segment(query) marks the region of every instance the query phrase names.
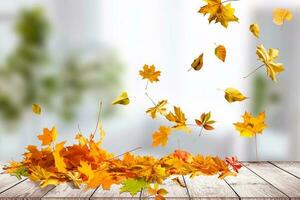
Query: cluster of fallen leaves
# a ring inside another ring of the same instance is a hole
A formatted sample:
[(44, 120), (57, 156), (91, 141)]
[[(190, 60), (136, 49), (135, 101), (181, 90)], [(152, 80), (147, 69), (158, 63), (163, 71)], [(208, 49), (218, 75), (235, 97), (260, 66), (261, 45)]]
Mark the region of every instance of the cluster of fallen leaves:
[(27, 146), (22, 162), (12, 162), (5, 168), (5, 172), (18, 177), (24, 176), (35, 182), (38, 182), (42, 188), (51, 185), (56, 185), (66, 182), (71, 182), (76, 189), (84, 186), (88, 188), (96, 188), (100, 186), (104, 189), (108, 190), (114, 184), (121, 184), (120, 192), (128, 192), (133, 196), (143, 188), (147, 189), (148, 193), (152, 196), (162, 199), (168, 193), (165, 189), (159, 188), (158, 184), (162, 184), (164, 180), (172, 175), (188, 175), (192, 177), (200, 175), (219, 175), (219, 178), (223, 178), (229, 175), (235, 175), (234, 168), (238, 161), (233, 163), (225, 161), (217, 157), (197, 155), (193, 155), (183, 150), (175, 150), (175, 152), (159, 159), (152, 156), (140, 156), (127, 152), (120, 156), (115, 156), (101, 147), (105, 134), (101, 125), (99, 126), (100, 140), (94, 139), (94, 133), (88, 137), (84, 137), (83, 133), (78, 133), (75, 138), (78, 143), (71, 145), (65, 145), (66, 141), (60, 142), (56, 142), (57, 134), (57, 130), (54, 126), (52, 129), (45, 128), (38, 138), (41, 142), (42, 148), (32, 145)]

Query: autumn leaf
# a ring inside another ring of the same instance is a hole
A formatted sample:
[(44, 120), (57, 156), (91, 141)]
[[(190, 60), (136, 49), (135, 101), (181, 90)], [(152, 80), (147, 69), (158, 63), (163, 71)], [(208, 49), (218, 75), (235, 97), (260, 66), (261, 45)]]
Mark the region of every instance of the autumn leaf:
[(249, 28), (249, 29), (254, 36), (258, 38), (259, 38), (260, 30), (260, 28), (258, 24), (254, 23), (255, 24), (251, 24)]
[(270, 48), (268, 52), (266, 50), (263, 45), (259, 45), (258, 47), (257, 45), (256, 55), (257, 53), (258, 58), (262, 63), (263, 61), (263, 65), (260, 66), (265, 66), (267, 71), (267, 75), (274, 81), (276, 81), (276, 75), (284, 71), (284, 67), (282, 63), (275, 63), (275, 61), (279, 56), (279, 50), (277, 49)]
[(130, 102), (127, 92), (122, 92), (112, 103), (112, 105), (120, 104), (121, 105), (128, 105)]
[(221, 0), (203, 0), (208, 4), (206, 5), (201, 7), (199, 11), (198, 12), (205, 15), (208, 14), (209, 14), (209, 18), (208, 19), (210, 24), (213, 21), (215, 21), (215, 23), (221, 23), (223, 27), (227, 28), (229, 22), (238, 22), (238, 18), (234, 15), (235, 9), (231, 7), (231, 4), (229, 3), (225, 5), (222, 4)]
[(156, 147), (157, 146), (162, 145), (160, 146), (165, 146), (167, 143), (169, 134), (171, 133), (171, 129), (170, 127), (160, 126), (159, 130), (153, 133), (152, 138), (152, 146)]
[(191, 66), (194, 70), (199, 71), (203, 66), (203, 58), (204, 54), (202, 53), (198, 58), (194, 59), (193, 64), (192, 62)]
[(57, 131), (56, 127), (53, 127), (50, 131), (48, 128), (44, 128), (42, 134), (38, 135), (38, 139), (42, 142), (42, 145), (49, 145), (55, 141), (57, 136)]
[(147, 109), (146, 113), (150, 115), (153, 119), (156, 118), (157, 114), (160, 113), (162, 115), (164, 115), (166, 111), (167, 100), (162, 100), (158, 102), (155, 106), (148, 109)]
[(225, 160), (227, 164), (231, 166), (234, 170), (234, 171), (238, 173), (238, 171), (242, 166), (242, 164), (238, 162), (238, 160), (236, 156), (231, 156), (233, 157), (226, 157)]
[(201, 127), (200, 134), (198, 135), (201, 135), (201, 133), (204, 127), (205, 130), (214, 130), (214, 127), (212, 125), (217, 121), (211, 120), (211, 112), (207, 112), (209, 113), (202, 113), (202, 114), (199, 119), (195, 119), (195, 123), (200, 127)]
[(223, 92), (225, 92), (225, 96), (224, 96), (226, 100), (230, 103), (238, 101), (242, 101), (248, 98), (249, 97), (244, 96), (240, 91), (234, 88), (228, 88)]
[(78, 167), (78, 171), (83, 174), (87, 177), (87, 182), (90, 182), (94, 177), (94, 171), (92, 169), (91, 165), (88, 163), (84, 161), (80, 161), (80, 166)]
[(186, 188), (186, 185), (177, 177), (172, 179), (171, 180), (180, 186), (184, 188)]
[(258, 113), (260, 114), (256, 117), (254, 117), (250, 114), (252, 113), (244, 112), (246, 113), (242, 116), (243, 118), (243, 122), (240, 122), (234, 123), (235, 129), (239, 132), (241, 136), (246, 137), (252, 137), (256, 135), (257, 134), (262, 134), (263, 130), (267, 127), (265, 123), (265, 114), (264, 112)]
[(277, 25), (281, 26), (286, 21), (291, 21), (293, 17), (293, 15), (291, 11), (287, 9), (279, 8), (277, 8), (273, 10), (273, 22)]
[(134, 196), (144, 188), (148, 186), (149, 184), (149, 183), (142, 179), (134, 180), (136, 179), (129, 179), (125, 180), (122, 184), (122, 187), (120, 188), (120, 192), (128, 192), (132, 195), (130, 196)]
[(158, 77), (160, 76), (161, 72), (159, 71), (155, 71), (155, 66), (153, 65), (152, 64), (149, 68), (149, 66), (145, 64), (143, 67), (143, 68), (144, 69), (139, 71), (140, 76), (142, 76), (142, 79), (146, 79), (152, 83), (155, 82), (159, 81)]
[(65, 164), (64, 159), (61, 155), (60, 153), (64, 148), (64, 146), (65, 142), (61, 142), (57, 144), (56, 144), (55, 148), (53, 152), (54, 162), (55, 160), (55, 166), (59, 173), (60, 172), (65, 173), (67, 172), (66, 168), (66, 164)]
[(59, 180), (55, 174), (46, 170), (43, 168), (37, 165), (38, 166), (33, 166), (29, 169), (30, 171), (29, 179), (33, 181), (38, 182), (40, 183), (40, 187), (43, 188), (44, 188), (49, 185), (57, 185), (60, 183)]
[(215, 54), (221, 61), (225, 62), (226, 56), (226, 48), (222, 45), (220, 45), (216, 47), (215, 50)]
[(79, 172), (75, 171), (76, 172), (67, 172), (66, 175), (71, 182), (73, 183), (74, 187), (79, 189), (81, 184), (82, 184), (83, 181), (80, 176), (81, 174)]
[(32, 104), (32, 111), (36, 114), (40, 115), (41, 113), (41, 107), (37, 104)]
[(190, 128), (188, 128), (186, 123), (187, 119), (185, 118), (185, 114), (181, 111), (180, 107), (178, 107), (174, 106), (174, 112), (175, 113), (169, 112), (169, 114), (165, 115), (166, 119), (177, 124), (172, 127), (175, 130), (180, 130), (184, 132), (189, 133), (191, 132)]
[(168, 194), (168, 191), (167, 190), (163, 188), (159, 188), (159, 186), (156, 182), (153, 187), (149, 186), (147, 188), (147, 193), (151, 196), (155, 196), (155, 200), (165, 200), (164, 196)]

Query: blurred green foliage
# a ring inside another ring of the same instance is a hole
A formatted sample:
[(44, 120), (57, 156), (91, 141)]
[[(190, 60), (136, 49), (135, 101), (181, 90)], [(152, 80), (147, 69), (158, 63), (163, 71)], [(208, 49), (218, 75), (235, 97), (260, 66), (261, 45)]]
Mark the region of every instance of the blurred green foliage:
[(43, 9), (39, 7), (21, 10), (15, 23), (15, 31), (18, 41), (15, 48), (6, 59), (4, 66), (0, 66), (0, 116), (6, 123), (15, 122), (20, 119), (26, 111), (30, 110), (33, 103), (37, 103), (44, 107), (46, 106), (50, 110), (60, 114), (65, 119), (71, 120), (76, 115), (77, 107), (84, 98), (85, 95), (92, 94), (96, 94), (95, 98), (103, 99), (99, 94), (104, 94), (106, 98), (110, 99), (110, 96), (115, 95), (113, 91), (120, 86), (122, 66), (113, 51), (88, 61), (81, 61), (82, 55), (70, 52), (61, 65), (58, 66), (48, 53), (47, 44), (50, 34), (50, 23), (45, 16)]

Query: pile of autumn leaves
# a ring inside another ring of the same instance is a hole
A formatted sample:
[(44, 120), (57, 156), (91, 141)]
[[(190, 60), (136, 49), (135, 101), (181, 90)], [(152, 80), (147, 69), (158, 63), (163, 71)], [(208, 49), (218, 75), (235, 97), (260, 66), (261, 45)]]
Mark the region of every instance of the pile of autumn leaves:
[[(109, 190), (112, 184), (122, 184), (120, 192), (128, 192), (133, 196), (144, 188), (148, 190), (148, 194), (162, 200), (167, 191), (159, 186), (164, 180), (172, 175), (189, 175), (192, 177), (200, 175), (213, 175), (218, 174), (220, 178), (235, 174), (241, 166), (234, 158), (228, 158), (226, 162), (217, 157), (194, 155), (181, 150), (177, 150), (173, 153), (167, 156), (158, 159), (151, 156), (137, 156), (128, 152), (123, 155), (122, 159), (108, 152), (101, 147), (105, 134), (100, 123), (99, 127), (100, 137), (99, 141), (94, 139), (94, 133), (87, 138), (80, 133), (76, 135), (77, 144), (65, 146), (65, 142), (56, 143), (57, 131), (55, 127), (50, 130), (45, 128), (38, 138), (42, 143), (40, 150), (37, 146), (29, 145), (26, 152), (24, 154), (24, 158), (22, 162), (11, 162), (5, 172), (18, 177), (25, 176), (31, 180), (39, 183), (42, 188), (51, 185), (56, 185), (66, 182), (70, 182), (78, 189), (81, 185), (85, 185), (89, 188), (96, 188), (100, 186), (104, 189)], [(179, 183), (185, 187), (185, 185), (178, 179), (174, 179), (175, 182)]]
[[(241, 166), (236, 157), (228, 157), (224, 160), (217, 157), (197, 155), (193, 155), (185, 151), (177, 150), (173, 153), (159, 159), (149, 156), (137, 156), (129, 152), (116, 156), (101, 148), (105, 134), (100, 122), (98, 127), (100, 139), (95, 141), (95, 131), (87, 138), (80, 133), (76, 135), (77, 144), (66, 146), (64, 142), (56, 143), (57, 131), (55, 127), (50, 130), (45, 128), (38, 138), (42, 143), (42, 149), (32, 145), (28, 146), (22, 162), (12, 162), (6, 168), (6, 173), (19, 177), (24, 176), (35, 182), (39, 182), (41, 187), (49, 185), (57, 185), (64, 182), (70, 182), (79, 189), (81, 185), (85, 185), (89, 188), (95, 188), (100, 186), (104, 189), (109, 189), (112, 184), (122, 184), (120, 192), (128, 192), (133, 196), (142, 189), (145, 188), (150, 196), (155, 196), (156, 199), (163, 199), (168, 192), (159, 186), (163, 181), (173, 175), (188, 175), (192, 177), (200, 175), (213, 175), (218, 174), (220, 178), (237, 173)], [(139, 71), (140, 76), (147, 81), (145, 90), (145, 94), (154, 105), (145, 111), (151, 118), (155, 119), (160, 115), (173, 124), (172, 126), (161, 126), (152, 134), (152, 146), (166, 146), (171, 132), (176, 130), (191, 133), (190, 126), (199, 126), (199, 136), (203, 130), (213, 130), (215, 121), (211, 119), (211, 112), (204, 112), (191, 124), (187, 123), (187, 119), (180, 107), (174, 106), (172, 110), (167, 110), (168, 100), (154, 101), (147, 92), (148, 84), (158, 82), (161, 72), (157, 70), (154, 65), (144, 65), (143, 69)], [(222, 2), (218, 0), (204, 0), (208, 4), (200, 8), (200, 13), (209, 15), (209, 22), (216, 21), (227, 27), (229, 22), (238, 22), (230, 3)], [(252, 72), (265, 66), (267, 74), (272, 80), (276, 82), (276, 75), (284, 70), (284, 66), (276, 61), (279, 55), (279, 50), (271, 48), (267, 51), (261, 43), (257, 48), (256, 53), (261, 65)], [(266, 127), (265, 120), (265, 113), (261, 112), (255, 117), (246, 111), (241, 122), (235, 122), (234, 126), (241, 136), (252, 137), (263, 132)], [(230, 103), (248, 99), (237, 88), (227, 88), (224, 92), (225, 99)], [(282, 25), (285, 20), (292, 20), (292, 13), (285, 9), (275, 9), (273, 15), (273, 22), (278, 25)], [(190, 70), (198, 71), (203, 68), (204, 52), (192, 62)], [(222, 45), (215, 47), (215, 56), (225, 63), (226, 57), (226, 48)], [(123, 92), (120, 96), (113, 101), (113, 105), (117, 104), (126, 105), (130, 103), (127, 92)], [(255, 37), (259, 37), (260, 28), (258, 24), (251, 24), (249, 28)], [(32, 108), (35, 113), (40, 114), (42, 110), (38, 104), (34, 104)], [(185, 184), (178, 179), (172, 179), (184, 188)]]

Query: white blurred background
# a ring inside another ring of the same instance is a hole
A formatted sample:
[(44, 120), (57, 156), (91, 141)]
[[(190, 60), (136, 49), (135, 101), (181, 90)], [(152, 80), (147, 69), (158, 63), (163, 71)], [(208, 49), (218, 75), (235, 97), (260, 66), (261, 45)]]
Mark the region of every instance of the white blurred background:
[[(239, 18), (239, 23), (230, 23), (227, 30), (219, 24), (208, 24), (207, 18), (197, 12), (204, 2), (200, 0), (97, 0), (25, 0), (1, 0), (0, 5), (0, 67), (5, 68), (7, 58), (15, 48), (19, 41), (13, 29), (21, 9), (30, 9), (37, 6), (41, 7), (51, 27), (47, 41), (46, 50), (50, 58), (43, 73), (60, 74), (71, 55), (79, 57), (78, 66), (84, 70), (89, 66), (81, 63), (91, 62), (95, 59), (100, 62), (98, 71), (87, 74), (84, 81), (92, 76), (101, 76), (105, 81), (95, 82), (95, 88), (91, 91), (81, 90), (69, 99), (60, 97), (67, 87), (58, 87), (55, 94), (51, 96), (55, 106), (47, 106), (43, 98), (34, 98), (22, 107), (19, 118), (8, 119), (4, 114), (0, 123), (0, 160), (20, 159), (27, 144), (39, 144), (36, 137), (44, 127), (57, 126), (59, 133), (59, 140), (67, 140), (72, 143), (78, 127), (87, 135), (93, 130), (96, 122), (99, 100), (102, 99), (107, 112), (103, 116), (103, 124), (107, 134), (103, 147), (117, 154), (139, 146), (144, 148), (136, 153), (143, 154), (164, 155), (179, 147), (190, 152), (223, 156), (237, 155), (240, 160), (255, 160), (255, 147), (254, 138), (242, 138), (234, 129), (233, 123), (240, 120), (246, 110), (255, 114), (261, 111), (266, 111), (268, 128), (258, 138), (259, 160), (300, 160), (299, 138), (300, 140), (299, 69), (297, 65), (300, 61), (299, 53), (300, 17), (300, 2), (293, 0), (257, 0), (232, 2), (232, 7), (236, 8), (236, 14)], [(152, 133), (162, 124), (168, 124), (164, 118), (153, 120), (145, 114), (145, 110), (152, 105), (144, 94), (145, 82), (139, 77), (138, 72), (144, 64), (153, 64), (162, 71), (160, 82), (149, 85), (149, 93), (154, 100), (168, 99), (170, 106), (176, 105), (182, 108), (190, 122), (199, 117), (201, 113), (211, 111), (213, 119), (217, 121), (214, 131), (205, 133), (199, 138), (197, 128), (191, 135), (176, 131), (170, 135), (167, 147), (151, 148)], [(278, 84), (269, 80), (264, 69), (247, 79), (241, 78), (261, 64), (256, 59), (255, 48), (262, 42), (266, 48), (280, 48), (279, 61), (284, 63), (286, 71), (278, 76)], [(272, 23), (272, 10), (277, 7), (290, 8), (294, 15), (294, 19), (280, 27)], [(235, 87), (250, 97), (246, 102), (229, 104), (225, 101), (223, 91), (226, 87)], [(131, 105), (111, 107), (110, 101), (122, 91), (127, 91), (131, 98)], [(203, 69), (198, 72), (186, 72), (192, 61), (203, 51), (205, 55)], [(79, 95), (81, 100), (73, 105), (72, 119), (66, 120), (58, 113)], [(214, 49), (219, 43), (227, 47), (227, 58), (225, 63), (219, 61), (214, 55)], [(261, 36), (259, 40), (253, 37), (248, 29), (251, 23), (258, 23), (261, 28)], [(31, 103), (38, 102), (43, 108), (42, 116), (37, 116), (31, 113)], [(13, 101), (19, 93), (23, 93), (22, 87), (6, 91)], [(10, 82), (5, 82), (3, 73), (0, 82), (0, 95)], [(66, 75), (54, 78), (63, 82)], [(86, 76), (80, 72), (72, 76)]]

